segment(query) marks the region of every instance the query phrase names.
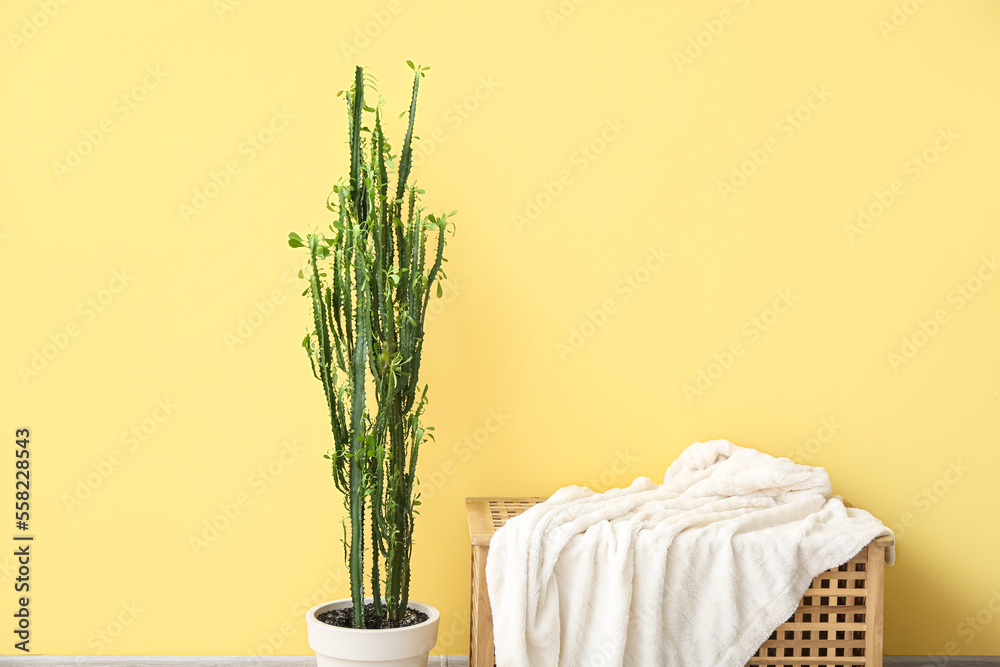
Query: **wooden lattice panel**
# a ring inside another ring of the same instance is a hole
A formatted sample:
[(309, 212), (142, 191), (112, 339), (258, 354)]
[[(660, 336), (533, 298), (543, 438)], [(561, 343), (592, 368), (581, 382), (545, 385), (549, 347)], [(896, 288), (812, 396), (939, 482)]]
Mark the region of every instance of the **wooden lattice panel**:
[[(876, 661), (867, 661), (868, 637), (868, 561), (871, 547), (867, 547), (847, 563), (817, 576), (810, 585), (794, 614), (770, 636), (746, 665), (757, 667), (778, 667), (875, 665)], [(885, 558), (880, 547), (878, 558)]]
[(489, 502), (490, 515), (495, 530), (501, 528), (509, 519), (521, 514), (529, 508), (540, 502), (538, 499), (491, 499)]
[[(877, 538), (848, 562), (821, 574), (813, 580), (792, 617), (775, 631), (748, 663), (746, 667), (882, 667), (883, 593), (884, 549), (892, 543), (891, 538)], [(545, 498), (468, 498), (466, 502), (472, 545), (472, 570), (470, 648), (470, 667), (491, 667), (495, 665), (492, 620), (485, 575), (486, 560), (491, 536), (508, 521)]]

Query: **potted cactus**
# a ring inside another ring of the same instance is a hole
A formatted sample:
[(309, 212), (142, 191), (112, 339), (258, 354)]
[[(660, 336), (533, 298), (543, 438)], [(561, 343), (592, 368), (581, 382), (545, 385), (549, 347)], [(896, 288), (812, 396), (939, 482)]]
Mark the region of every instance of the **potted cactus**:
[(326, 454), (336, 488), (343, 494), (346, 512), (343, 541), (350, 578), (350, 598), (320, 604), (307, 611), (308, 638), (320, 665), (423, 666), (436, 641), (439, 613), (434, 607), (408, 600), (414, 520), (419, 504), (416, 466), (420, 445), (433, 436), (421, 420), (427, 401), (427, 387), (418, 384), (424, 337), (425, 316), (432, 292), (439, 295), (450, 214), (430, 215), (418, 202), (423, 191), (409, 181), (418, 86), (427, 69), (406, 61), (414, 73), (407, 128), (397, 161), (383, 130), (382, 98), (374, 106), (365, 103), (366, 88), (374, 92), (374, 81), (358, 66), (352, 88), (340, 93), (346, 97), (349, 123), (350, 174), (335, 185), (326, 206), (335, 216), (327, 232), (289, 235), (289, 245), (309, 251), (308, 266), (300, 275), (309, 282), (305, 294), (312, 303), (311, 330), (302, 341), (314, 375), (322, 384), (334, 446)]

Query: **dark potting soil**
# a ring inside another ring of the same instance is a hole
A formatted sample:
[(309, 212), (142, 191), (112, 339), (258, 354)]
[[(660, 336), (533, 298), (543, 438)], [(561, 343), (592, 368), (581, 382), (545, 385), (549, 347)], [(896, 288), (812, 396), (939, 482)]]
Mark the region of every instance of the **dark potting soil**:
[[(428, 620), (428, 614), (407, 607), (403, 618), (399, 621), (394, 623), (376, 616), (373, 602), (364, 605), (365, 629), (386, 629), (413, 626)], [(318, 620), (329, 625), (347, 628), (353, 628), (353, 605), (348, 607), (325, 612), (317, 615)]]

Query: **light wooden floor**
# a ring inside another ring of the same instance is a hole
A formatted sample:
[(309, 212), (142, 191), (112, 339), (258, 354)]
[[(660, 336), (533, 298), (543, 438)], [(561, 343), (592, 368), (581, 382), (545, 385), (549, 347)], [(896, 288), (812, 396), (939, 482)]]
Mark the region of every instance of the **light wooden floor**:
[[(316, 667), (316, 658), (312, 656), (283, 656), (265, 657), (243, 656), (47, 656), (0, 656), (0, 665), (35, 667), (40, 666), (57, 667)], [(468, 667), (468, 656), (432, 656), (428, 662), (428, 667)]]
[[(255, 657), (249, 656), (113, 656), (109, 657), (95, 656), (0, 656), (0, 665), (22, 666), (97, 667), (315, 667), (316, 663), (314, 656)], [(955, 657), (949, 658), (921, 656), (885, 656), (884, 667), (1000, 667), (1000, 657)], [(431, 656), (427, 667), (468, 667), (468, 658), (464, 656)]]
[[(265, 657), (243, 656), (48, 656), (39, 655), (35, 656), (0, 656), (0, 665), (32, 667), (44, 666), (49, 667), (299, 667), (316, 667), (316, 658), (312, 656), (283, 656)], [(432, 656), (428, 662), (428, 667), (468, 667), (468, 656)]]

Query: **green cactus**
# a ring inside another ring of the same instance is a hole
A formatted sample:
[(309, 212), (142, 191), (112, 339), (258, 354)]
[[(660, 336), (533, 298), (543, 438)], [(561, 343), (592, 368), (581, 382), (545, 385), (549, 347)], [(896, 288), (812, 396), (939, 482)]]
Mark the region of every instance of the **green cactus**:
[(336, 215), (327, 234), (289, 235), (289, 246), (308, 248), (308, 269), (304, 271), (313, 313), (312, 331), (302, 340), (315, 377), (323, 384), (334, 447), (327, 453), (335, 486), (343, 495), (348, 514), (344, 528), (345, 557), (349, 568), (355, 627), (364, 628), (363, 605), (367, 575), (378, 615), (394, 624), (403, 618), (408, 602), (414, 519), (419, 501), (415, 468), (421, 443), (433, 435), (420, 421), (427, 402), (427, 388), (418, 385), (426, 313), (433, 286), (443, 275), (444, 252), (451, 214), (430, 215), (418, 204), (422, 190), (408, 182), (411, 166), (413, 133), (419, 84), (427, 69), (407, 63), (415, 73), (407, 129), (395, 174), (394, 190), (388, 180), (396, 162), (382, 128), (382, 100), (374, 107), (365, 104), (365, 88), (374, 89), (374, 81), (358, 66), (353, 86), (345, 92), (349, 122), (350, 172), (348, 182), (335, 185), (326, 207)]

